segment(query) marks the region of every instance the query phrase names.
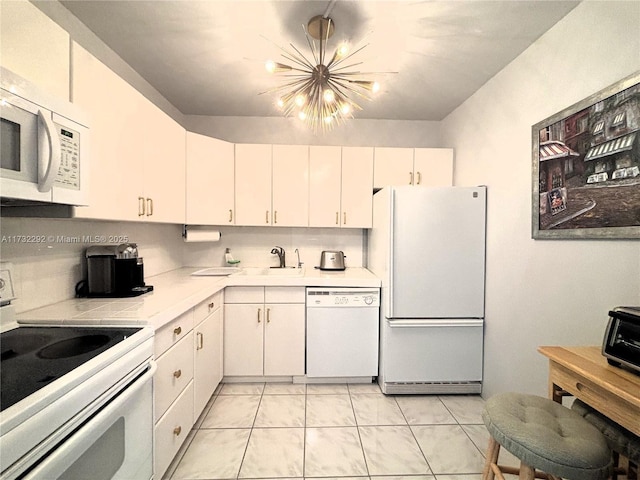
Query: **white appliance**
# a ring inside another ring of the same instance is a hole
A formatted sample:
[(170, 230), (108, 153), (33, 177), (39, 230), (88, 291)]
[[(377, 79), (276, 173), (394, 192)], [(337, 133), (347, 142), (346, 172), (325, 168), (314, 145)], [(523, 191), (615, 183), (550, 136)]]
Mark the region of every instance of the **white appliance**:
[(0, 187), (3, 206), (43, 203), (52, 203), (70, 205), (88, 205), (88, 129), (86, 120), (74, 105), (64, 100), (52, 97), (3, 67), (0, 71), (0, 145)]
[(11, 302), (14, 297), (10, 264), (0, 263), (0, 343), (2, 372), (0, 394), (0, 480), (27, 479), (151, 479), (153, 475), (153, 376), (157, 367), (153, 359), (153, 329), (148, 327), (71, 326), (17, 325)]
[(368, 268), (382, 280), (382, 298), (380, 320), (380, 368), (378, 381), (384, 393), (480, 393), (482, 385), (485, 262), (486, 187), (407, 187), (385, 187), (374, 195), (374, 211), (373, 226), (368, 235)]
[(378, 374), (378, 350), (379, 336), (378, 332), (380, 288), (363, 288), (341, 287), (330, 288), (310, 287), (306, 289), (307, 324), (306, 357), (306, 378), (350, 378), (369, 377), (369, 381)]

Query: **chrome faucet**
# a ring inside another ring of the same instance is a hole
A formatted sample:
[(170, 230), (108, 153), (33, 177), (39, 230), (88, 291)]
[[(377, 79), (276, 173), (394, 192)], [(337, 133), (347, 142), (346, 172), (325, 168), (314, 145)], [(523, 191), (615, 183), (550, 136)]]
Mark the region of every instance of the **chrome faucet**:
[(297, 255), (297, 268), (302, 268), (302, 262), (300, 260), (300, 253), (298, 247), (297, 249), (296, 247), (295, 252)]
[(285, 268), (286, 264), (285, 259), (285, 251), (282, 247), (276, 246), (271, 250), (271, 254), (276, 254), (278, 255), (280, 264), (279, 267), (273, 267), (276, 268)]

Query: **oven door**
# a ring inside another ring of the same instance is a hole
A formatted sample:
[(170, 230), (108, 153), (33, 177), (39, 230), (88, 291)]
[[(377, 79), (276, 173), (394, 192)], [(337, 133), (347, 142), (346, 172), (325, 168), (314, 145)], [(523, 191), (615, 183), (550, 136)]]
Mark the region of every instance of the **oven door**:
[(130, 384), (94, 415), (79, 427), (76, 431), (50, 452), (31, 470), (21, 478), (28, 479), (54, 478), (59, 479), (89, 479), (96, 480), (119, 479), (151, 479), (153, 475), (153, 407), (152, 378), (157, 366), (153, 361), (150, 368), (134, 382)]

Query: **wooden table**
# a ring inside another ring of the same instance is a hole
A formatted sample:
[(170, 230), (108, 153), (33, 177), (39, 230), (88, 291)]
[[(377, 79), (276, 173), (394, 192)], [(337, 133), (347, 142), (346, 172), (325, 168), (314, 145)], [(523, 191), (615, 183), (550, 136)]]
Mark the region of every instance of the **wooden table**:
[(596, 346), (580, 347), (542, 346), (537, 350), (549, 359), (549, 395), (555, 401), (560, 402), (563, 395), (569, 393), (637, 435), (640, 435), (640, 375), (620, 368), (609, 365), (606, 359), (601, 352), (601, 348)]

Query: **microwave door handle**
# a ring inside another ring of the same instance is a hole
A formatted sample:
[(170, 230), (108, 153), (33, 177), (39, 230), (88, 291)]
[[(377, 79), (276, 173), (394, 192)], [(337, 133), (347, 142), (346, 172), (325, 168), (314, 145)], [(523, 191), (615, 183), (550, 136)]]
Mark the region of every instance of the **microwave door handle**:
[(55, 125), (52, 120), (42, 110), (38, 110), (38, 117), (38, 189), (41, 193), (50, 191), (57, 176), (61, 161), (61, 147), (60, 140), (57, 134)]

